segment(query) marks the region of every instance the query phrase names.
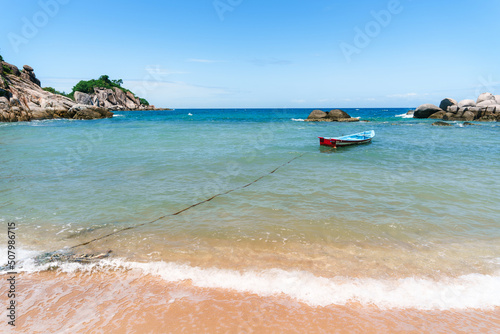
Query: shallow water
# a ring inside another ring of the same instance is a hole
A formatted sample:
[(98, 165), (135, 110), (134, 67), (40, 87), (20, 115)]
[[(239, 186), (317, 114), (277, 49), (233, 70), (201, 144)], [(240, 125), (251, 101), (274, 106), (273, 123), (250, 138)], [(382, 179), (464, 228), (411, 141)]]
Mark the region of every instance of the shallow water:
[[(472, 126), (434, 127), (432, 121), (397, 118), (408, 109), (375, 109), (345, 110), (351, 115), (369, 123), (303, 123), (310, 110), (248, 110), (180, 110), (160, 112), (121, 112), (112, 119), (88, 121), (54, 120), (0, 125), (0, 220), (16, 223), (19, 266), (30, 302), (20, 297), (20, 322), (30, 329), (44, 332), (42, 324), (28, 320), (42, 316), (36, 304), (46, 297), (36, 294), (42, 281), (53, 287), (56, 298), (46, 302), (65, 314), (75, 307), (76, 285), (84, 284), (100, 306), (106, 304), (122, 315), (138, 310), (139, 304), (125, 301), (129, 284), (116, 289), (116, 299), (101, 300), (103, 292), (90, 283), (109, 276), (123, 284), (131, 279), (151, 281), (155, 288), (141, 287), (141, 293), (154, 294), (157, 288), (170, 292), (156, 299), (157, 315), (174, 305), (180, 309), (194, 301), (167, 297), (182, 287), (206, 297), (203, 304), (214, 312), (219, 307), (227, 317), (216, 331), (239, 331), (231, 317), (247, 317), (250, 324), (261, 318), (250, 305), (268, 305), (275, 313), (297, 319), (293, 328), (312, 312), (317, 315), (318, 331), (327, 330), (331, 314), (345, 314), (338, 331), (350, 328), (350, 319), (372, 319), (375, 331), (443, 331), (468, 325), (455, 319), (466, 315), (470, 321), (499, 328), (500, 299), (500, 194), (499, 181), (500, 163), (499, 126), (495, 123), (478, 123)], [(93, 265), (37, 265), (32, 259), (36, 254), (65, 249), (111, 234), (115, 234), (74, 249), (78, 253), (98, 253), (112, 249), (112, 257)], [(337, 136), (374, 129), (377, 135), (371, 144), (334, 149), (319, 147), (317, 136)], [(185, 312), (184, 330), (193, 333), (209, 314)], [(450, 326), (421, 328), (415, 321), (404, 326), (406, 317), (440, 319)], [(121, 321), (109, 312), (99, 313), (99, 328), (113, 329)], [(230, 189), (237, 189), (175, 216), (170, 215)], [(72, 316), (59, 330), (86, 328)], [(220, 306), (219, 296), (231, 296)], [(133, 326), (138, 326), (144, 318), (137, 316)], [(2, 263), (6, 263), (6, 251), (1, 251)]]

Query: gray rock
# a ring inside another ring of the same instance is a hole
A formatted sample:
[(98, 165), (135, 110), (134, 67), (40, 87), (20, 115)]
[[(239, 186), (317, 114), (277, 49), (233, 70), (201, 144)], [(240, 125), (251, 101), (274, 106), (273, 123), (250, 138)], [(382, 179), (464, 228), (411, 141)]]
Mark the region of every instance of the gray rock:
[(53, 118), (53, 114), (48, 111), (48, 110), (40, 108), (36, 108), (38, 109), (32, 111), (32, 120), (36, 120), (51, 119)]
[(495, 95), (495, 101), (498, 103), (496, 104), (500, 104), (500, 95)]
[(335, 109), (328, 112), (327, 118), (334, 120), (346, 119), (350, 119), (351, 117), (351, 116), (342, 110), (338, 109)]
[(431, 125), (436, 126), (454, 126), (451, 124), (446, 122), (440, 121), (434, 123)]
[(420, 106), (415, 110), (414, 114), (414, 118), (427, 118), (433, 114), (440, 111), (444, 111), (443, 110), (436, 106), (432, 104), (424, 104)]
[(447, 113), (443, 116), (443, 120), (450, 120), (455, 117), (455, 114), (453, 113)]
[(457, 113), (459, 109), (458, 105), (451, 105), (453, 106), (449, 106), (447, 109), (447, 111), (453, 113)]
[(473, 121), (475, 117), (474, 113), (470, 111), (465, 111), (463, 115), (462, 114), (462, 118), (466, 121)]
[(493, 112), (493, 113), (500, 110), (500, 105), (491, 105), (487, 107), (486, 110), (488, 112)]
[(9, 109), (9, 100), (5, 97), (0, 97), (0, 109), (4, 109), (5, 110)]
[(470, 107), (474, 107), (476, 106), (476, 102), (470, 99), (466, 99), (461, 101), (458, 103), (459, 108)]
[(118, 105), (121, 106), (125, 106), (126, 104), (127, 97), (123, 90), (120, 89), (116, 87), (113, 88), (115, 95), (115, 99)]
[(460, 118), (464, 113), (464, 112), (468, 111), (471, 107), (462, 107), (464, 108), (459, 108), (459, 109), (455, 115), (455, 117)]
[(440, 110), (442, 111), (439, 111), (433, 114), (428, 117), (430, 119), (443, 119), (443, 118), (446, 113), (444, 110)]
[(74, 93), (74, 98), (77, 104), (88, 105), (93, 105), (93, 102), (91, 96), (88, 94), (80, 92), (78, 92), (78, 91)]
[(37, 85), (37, 86), (41, 86), (41, 83), (39, 79), (37, 79), (35, 74), (33, 68), (27, 65), (24, 65), (23, 67), (23, 71), (20, 76), (21, 76), (22, 79), (29, 81)]
[(490, 99), (488, 100), (484, 100), (476, 104), (477, 107), (487, 107), (492, 105), (496, 105), (497, 103), (495, 99)]
[(484, 101), (491, 100), (495, 100), (495, 97), (490, 93), (482, 93), (478, 98), (476, 102), (476, 104), (478, 104)]
[(313, 110), (307, 118), (308, 119), (320, 119), (325, 118), (328, 114), (325, 112), (321, 110)]
[(440, 108), (445, 111), (448, 110), (449, 107), (458, 105), (458, 104), (455, 99), (450, 98), (446, 98), (442, 100), (439, 106), (439, 108)]

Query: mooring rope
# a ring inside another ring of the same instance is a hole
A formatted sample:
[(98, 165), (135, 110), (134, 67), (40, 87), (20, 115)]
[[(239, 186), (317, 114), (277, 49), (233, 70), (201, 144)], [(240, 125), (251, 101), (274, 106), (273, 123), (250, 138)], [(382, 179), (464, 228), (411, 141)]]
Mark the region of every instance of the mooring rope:
[(171, 214), (164, 215), (151, 221), (128, 227), (121, 229), (105, 235), (77, 245), (71, 247), (68, 249), (74, 249), (109, 237), (123, 232), (129, 230), (136, 229), (143, 226), (151, 224), (171, 216), (176, 216), (184, 212), (202, 204), (209, 202), (216, 198), (221, 196), (226, 195), (237, 190), (243, 189), (259, 181), (265, 177), (274, 173), (281, 168), (289, 164), (295, 160), (301, 158), (305, 153), (297, 156), (285, 163), (279, 166), (270, 172), (264, 175), (245, 185), (237, 187), (222, 193), (213, 196), (207, 199), (194, 204), (181, 210)]

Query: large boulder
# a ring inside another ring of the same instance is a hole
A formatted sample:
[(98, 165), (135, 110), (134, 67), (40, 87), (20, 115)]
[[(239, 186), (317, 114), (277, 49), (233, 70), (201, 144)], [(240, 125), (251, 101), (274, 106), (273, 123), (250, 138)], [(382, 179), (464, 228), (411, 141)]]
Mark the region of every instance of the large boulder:
[(29, 81), (35, 84), (40, 87), (41, 85), (41, 83), (39, 79), (37, 79), (35, 74), (33, 68), (27, 65), (23, 65), (23, 70), (20, 76), (21, 76), (22, 79)]
[(471, 107), (475, 107), (476, 106), (476, 102), (470, 99), (466, 99), (461, 101), (458, 103), (459, 108)]
[(414, 118), (427, 118), (433, 114), (443, 110), (440, 108), (432, 104), (424, 104), (420, 106), (415, 110), (414, 114)]
[(446, 112), (443, 110), (436, 112), (428, 117), (430, 119), (443, 119), (444, 115), (445, 117)]
[(73, 115), (73, 119), (88, 119), (105, 118), (109, 118), (113, 117), (113, 113), (106, 109), (93, 106), (85, 105), (81, 104), (77, 104), (68, 110), (68, 114)]
[(351, 118), (351, 116), (342, 110), (338, 109), (335, 109), (328, 112), (327, 118), (334, 120), (349, 119)]
[(325, 118), (328, 114), (325, 112), (321, 110), (313, 110), (307, 118), (307, 119), (312, 120), (321, 119)]
[(116, 100), (114, 91), (111, 89), (101, 88), (95, 87), (94, 89), (94, 93), (97, 98), (99, 102), (99, 104), (94, 103), (94, 105), (101, 107), (107, 108), (111, 108), (115, 107), (117, 103)]
[(476, 104), (478, 104), (484, 101), (491, 100), (495, 100), (495, 98), (493, 94), (489, 93), (482, 93), (478, 98), (476, 102)]
[(467, 111), (462, 115), (462, 119), (465, 121), (469, 121), (469, 122), (474, 120), (475, 116), (473, 112), (469, 111)]
[(485, 108), (492, 105), (497, 105), (497, 103), (495, 99), (487, 99), (489, 100), (484, 100), (476, 104), (476, 106), (481, 108)]
[(85, 93), (76, 91), (74, 94), (74, 98), (77, 104), (89, 105), (93, 105), (93, 103), (92, 99), (90, 95)]
[(496, 104), (500, 104), (500, 95), (495, 95), (495, 101), (498, 103)]
[(451, 98), (446, 98), (442, 100), (439, 106), (439, 108), (443, 110), (443, 111), (447, 111), (449, 107), (458, 105), (457, 101)]
[(15, 65), (5, 62), (3, 62), (2, 65), (6, 66), (12, 74), (16, 76), (20, 76), (21, 74), (19, 70)]

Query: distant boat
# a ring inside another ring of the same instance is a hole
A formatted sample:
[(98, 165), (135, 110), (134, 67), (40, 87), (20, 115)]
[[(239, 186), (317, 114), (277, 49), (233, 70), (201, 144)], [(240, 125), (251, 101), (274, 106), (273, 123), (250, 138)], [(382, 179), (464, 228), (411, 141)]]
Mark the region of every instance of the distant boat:
[(362, 144), (368, 143), (372, 140), (375, 135), (375, 131), (373, 130), (363, 132), (339, 137), (318, 137), (320, 140), (320, 145), (324, 146), (328, 146), (336, 148), (338, 146), (342, 146)]

